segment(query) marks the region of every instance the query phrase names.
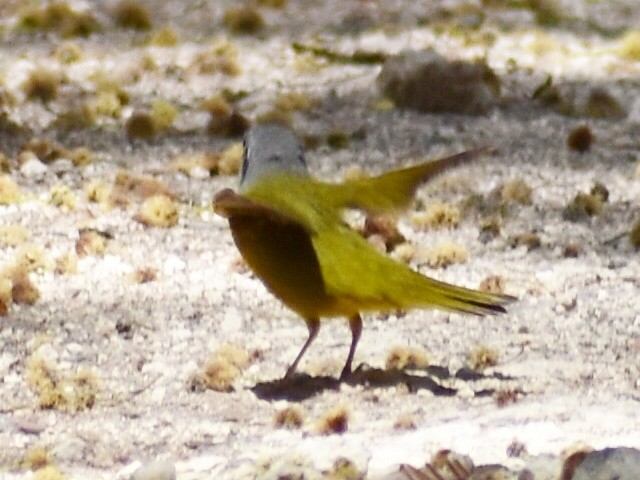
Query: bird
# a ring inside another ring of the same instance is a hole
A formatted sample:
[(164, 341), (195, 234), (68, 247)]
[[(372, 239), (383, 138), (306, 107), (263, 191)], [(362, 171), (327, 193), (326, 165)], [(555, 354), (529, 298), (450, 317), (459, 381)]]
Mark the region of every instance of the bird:
[(487, 148), (478, 148), (371, 177), (332, 183), (313, 178), (309, 173), (302, 142), (290, 127), (276, 123), (254, 125), (245, 133), (238, 191), (226, 188), (218, 192), (213, 198), (213, 211), (228, 219), (233, 240), (245, 262), (271, 293), (303, 319), (308, 329), (307, 339), (286, 372), (284, 379), (291, 379), (305, 353), (317, 336), (323, 319), (331, 317), (346, 317), (351, 331), (351, 344), (339, 380), (344, 381), (351, 375), (353, 359), (363, 329), (362, 313), (405, 310), (416, 308), (433, 308), (478, 315), (505, 313), (505, 306), (517, 299), (509, 295), (470, 289), (442, 282), (424, 275), (378, 251), (364, 238), (343, 221), (344, 209), (357, 209), (369, 214), (398, 213), (409, 206), (418, 187), (435, 176), (451, 168), (479, 157)]

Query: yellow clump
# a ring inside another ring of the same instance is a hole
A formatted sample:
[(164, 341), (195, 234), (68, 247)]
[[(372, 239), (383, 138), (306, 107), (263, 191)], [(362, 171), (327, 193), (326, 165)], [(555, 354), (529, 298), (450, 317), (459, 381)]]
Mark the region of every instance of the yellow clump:
[(139, 268), (134, 271), (128, 276), (132, 283), (140, 284), (144, 283), (148, 283), (156, 280), (158, 276), (158, 270), (152, 267), (142, 267), (144, 268)]
[(33, 272), (39, 270), (46, 269), (48, 265), (48, 262), (43, 250), (35, 244), (24, 244), (20, 246), (16, 252), (14, 263), (15, 267), (19, 269), (23, 269), (27, 272)]
[(28, 239), (30, 235), (30, 231), (26, 227), (19, 225), (7, 225), (5, 226), (0, 226), (0, 245), (5, 246), (9, 246), (14, 247), (19, 245), (23, 243)]
[(423, 229), (450, 228), (456, 228), (459, 226), (461, 218), (461, 212), (457, 207), (451, 204), (441, 202), (430, 205), (425, 211), (414, 213), (411, 217), (411, 222), (415, 227)]
[(597, 194), (588, 194), (580, 191), (566, 206), (563, 212), (563, 217), (565, 220), (576, 221), (601, 214), (604, 208), (604, 202), (601, 196)]
[(78, 265), (78, 258), (77, 254), (73, 253), (67, 253), (62, 255), (55, 259), (54, 273), (59, 274), (73, 274), (77, 273)]
[(216, 353), (220, 358), (224, 358), (234, 365), (240, 369), (244, 369), (248, 365), (250, 361), (250, 357), (245, 350), (235, 345), (231, 344), (225, 344), (218, 348)]
[(274, 415), (273, 423), (278, 428), (296, 429), (301, 427), (304, 422), (304, 413), (301, 407), (297, 405), (288, 405), (287, 407), (277, 410)]
[(193, 389), (205, 388), (223, 392), (233, 390), (233, 386), (235, 382), (241, 375), (243, 370), (249, 363), (250, 359), (248, 354), (242, 348), (228, 344), (220, 347), (205, 364), (202, 370), (196, 374), (192, 380), (191, 385)]
[(8, 175), (0, 175), (0, 205), (7, 205), (18, 202), (21, 197), (17, 183)]
[(188, 72), (199, 74), (206, 74), (221, 73), (232, 76), (238, 76), (242, 71), (238, 57), (239, 56), (237, 47), (231, 43), (226, 41), (222, 41), (217, 43), (210, 49), (196, 55), (188, 68)]
[(76, 166), (80, 167), (85, 166), (93, 162), (95, 157), (94, 153), (89, 149), (85, 147), (79, 147), (69, 151), (69, 157), (72, 162)]
[(595, 196), (600, 198), (603, 203), (608, 202), (610, 193), (607, 187), (603, 183), (599, 182), (595, 182), (589, 193), (590, 195)]
[(379, 215), (367, 215), (365, 220), (364, 227), (361, 232), (364, 237), (374, 244), (381, 240), (383, 245), (382, 251), (387, 252), (393, 251), (395, 247), (406, 242), (406, 238), (402, 235), (397, 226), (397, 219), (391, 215), (377, 214)]
[(171, 161), (170, 166), (172, 170), (180, 172), (186, 175), (190, 175), (197, 169), (201, 169), (209, 173), (209, 175), (216, 174), (218, 171), (218, 166), (220, 158), (218, 154), (205, 153), (201, 152), (196, 152), (188, 154), (182, 154), (176, 157)]
[(626, 112), (625, 107), (618, 98), (607, 89), (602, 87), (595, 87), (588, 96), (583, 107), (584, 116), (601, 119), (619, 119), (626, 116)]
[(45, 448), (41, 446), (34, 446), (28, 449), (20, 463), (20, 467), (34, 471), (41, 469), (53, 463), (52, 457), (50, 452)]
[(407, 413), (399, 415), (393, 425), (394, 430), (415, 430), (417, 427), (417, 420), (416, 415)]
[(479, 286), (479, 290), (499, 294), (504, 294), (505, 288), (505, 281), (503, 277), (497, 275), (493, 275), (485, 278), (481, 282)]
[(217, 93), (208, 98), (201, 102), (199, 109), (209, 112), (212, 116), (223, 117), (229, 117), (233, 112), (233, 108), (231, 104), (227, 99), (221, 92), (217, 92)]
[(226, 11), (223, 17), (223, 24), (232, 32), (236, 34), (252, 34), (264, 28), (265, 22), (259, 11), (251, 7), (232, 7)]
[(178, 110), (170, 101), (159, 99), (154, 101), (151, 108), (151, 113), (157, 130), (161, 132), (167, 130), (172, 127), (175, 120), (178, 114)]
[(525, 5), (535, 14), (536, 21), (539, 25), (548, 26), (556, 26), (562, 19), (562, 10), (561, 6), (557, 0), (526, 0)]
[(33, 70), (28, 77), (23, 83), (21, 87), (27, 98), (31, 100), (40, 100), (46, 102), (55, 99), (58, 94), (59, 88), (63, 80), (62, 75), (56, 71), (41, 67)]
[(161, 194), (151, 196), (144, 201), (139, 211), (133, 218), (146, 226), (168, 228), (175, 226), (178, 223), (179, 215), (176, 203), (170, 197)]
[(111, 197), (113, 187), (108, 183), (103, 180), (94, 180), (84, 187), (84, 192), (86, 196), (88, 201), (101, 204), (103, 205), (107, 205)]
[(228, 137), (236, 137), (242, 135), (250, 126), (250, 120), (240, 112), (234, 111), (228, 116), (218, 116), (212, 115), (207, 125), (207, 132), (213, 135)]
[(481, 238), (485, 238), (487, 242), (488, 241), (494, 238), (499, 236), (501, 231), (502, 225), (501, 218), (497, 216), (492, 216), (482, 220), (480, 224), (480, 230)]
[(141, 59), (139, 64), (142, 70), (149, 72), (159, 72), (159, 67), (158, 63), (155, 58), (151, 53), (146, 53), (148, 54), (143, 55), (142, 59)]
[(392, 257), (399, 261), (403, 263), (408, 263), (414, 259), (417, 251), (416, 246), (408, 242), (404, 242), (396, 246), (391, 253)]
[(402, 347), (398, 346), (392, 348), (387, 356), (386, 365), (387, 370), (423, 369), (429, 366), (430, 362), (427, 353), (420, 349), (413, 347)]
[(55, 185), (51, 190), (49, 203), (55, 206), (60, 208), (64, 208), (68, 210), (72, 210), (76, 208), (77, 204), (77, 198), (75, 194), (68, 186), (64, 185)]
[(262, 112), (255, 117), (255, 121), (257, 124), (270, 123), (277, 123), (291, 127), (293, 127), (293, 118), (290, 112), (274, 108), (266, 111)]
[(234, 175), (238, 173), (242, 164), (244, 152), (244, 150), (241, 142), (235, 142), (222, 151), (218, 165), (218, 172), (222, 175)]
[(198, 377), (198, 383), (205, 388), (223, 392), (233, 390), (233, 383), (240, 377), (241, 373), (240, 369), (225, 358), (214, 357), (209, 360)]
[(56, 58), (60, 63), (65, 64), (71, 64), (76, 62), (82, 59), (83, 55), (83, 50), (81, 46), (77, 43), (72, 41), (66, 41), (56, 46), (56, 47), (53, 53)]
[(373, 110), (384, 111), (382, 112), (391, 110), (395, 108), (395, 102), (391, 98), (385, 97), (379, 97), (374, 100), (370, 105)]
[(426, 250), (421, 256), (428, 266), (432, 268), (443, 268), (456, 263), (463, 263), (467, 261), (469, 256), (468, 251), (465, 247), (449, 241), (445, 241), (434, 247)]
[(303, 52), (296, 55), (294, 59), (294, 67), (296, 72), (300, 74), (316, 74), (320, 72), (329, 65), (329, 62), (322, 58), (307, 52)]
[(325, 480), (361, 480), (365, 478), (365, 474), (357, 468), (353, 461), (343, 457), (339, 457), (334, 462), (330, 470), (323, 472), (322, 478)]
[(281, 93), (276, 97), (274, 104), (275, 109), (286, 112), (297, 111), (308, 111), (317, 104), (317, 101), (313, 100), (308, 93), (292, 91), (293, 92)]
[(34, 155), (44, 163), (50, 163), (61, 158), (65, 158), (69, 156), (69, 150), (59, 143), (50, 139), (42, 138), (32, 138), (22, 146), (21, 159), (19, 156), (19, 163), (22, 164), (25, 160), (30, 158), (30, 154)]
[(0, 316), (7, 315), (12, 305), (13, 301), (13, 297), (12, 293), (13, 287), (13, 283), (11, 279), (3, 277), (0, 272)]
[(66, 477), (60, 472), (56, 466), (52, 465), (48, 465), (41, 469), (35, 471), (33, 476), (34, 480), (65, 480)]
[[(39, 299), (40, 295), (39, 291), (35, 285), (31, 282), (28, 268), (18, 260), (16, 263), (0, 271), (0, 280), (4, 279), (2, 288), (4, 293), (2, 295), (4, 299), (1, 303), (4, 305), (3, 310), (10, 308), (12, 303), (32, 305)], [(10, 298), (8, 291), (9, 287), (11, 289), (10, 294)]]
[(80, 129), (86, 129), (96, 125), (97, 117), (91, 106), (90, 102), (86, 101), (76, 102), (75, 101), (68, 104), (66, 109), (63, 110), (58, 113), (50, 126), (63, 131), (68, 131)]
[(531, 53), (538, 57), (539, 57), (562, 51), (563, 44), (556, 37), (545, 31), (537, 30), (532, 36), (526, 47)]
[(496, 349), (485, 346), (480, 346), (469, 353), (468, 361), (469, 367), (475, 370), (480, 371), (497, 365), (499, 360), (499, 355)]
[(57, 32), (64, 37), (87, 36), (101, 29), (101, 25), (89, 10), (81, 11), (77, 11), (71, 8), (67, 2), (57, 1), (52, 1), (44, 7), (38, 7), (26, 8), (21, 12), (18, 24), (18, 28), (29, 31), (44, 30)]
[(634, 61), (640, 61), (640, 30), (631, 30), (626, 33), (622, 38), (618, 50), (618, 54), (622, 57)]
[[(9, 173), (12, 169), (11, 161), (10, 160), (4, 153), (0, 152), (0, 173)], [(0, 108), (2, 107), (2, 103), (0, 98)], [(1, 93), (0, 91), (0, 95), (1, 97)]]
[(152, 33), (147, 41), (148, 44), (153, 45), (160, 47), (171, 47), (175, 46), (179, 43), (179, 39), (178, 35), (174, 29), (168, 26), (166, 26), (157, 30)]
[(501, 200), (505, 202), (515, 202), (524, 205), (530, 205), (532, 202), (532, 188), (522, 179), (515, 179), (510, 181), (505, 182), (500, 189)]
[(12, 296), (14, 302), (20, 304), (33, 305), (40, 297), (40, 293), (36, 286), (31, 281), (27, 273), (17, 271), (13, 279)]
[(126, 28), (138, 30), (149, 30), (153, 26), (150, 13), (145, 7), (132, 0), (121, 0), (115, 8), (112, 13), (113, 18), (117, 25), (123, 28)]
[(541, 247), (542, 243), (540, 236), (534, 232), (524, 232), (526, 233), (517, 234), (510, 238), (510, 244), (513, 248), (523, 246), (527, 247), (527, 250), (532, 250)]
[(128, 105), (130, 102), (130, 97), (124, 86), (123, 81), (115, 78), (111, 72), (106, 70), (97, 70), (88, 77), (94, 84), (96, 93), (103, 92), (112, 92), (116, 95), (118, 100), (121, 105)]
[(28, 360), (26, 374), (27, 381), (30, 386), (38, 395), (39, 407), (43, 409), (55, 409), (68, 412), (75, 412), (85, 410), (93, 407), (99, 390), (97, 378), (93, 372), (86, 370), (79, 370), (73, 375), (65, 375), (59, 372), (56, 365), (52, 362), (48, 361), (37, 355), (33, 355)]
[(69, 409), (73, 411), (84, 410), (92, 407), (95, 403), (98, 391), (99, 391), (98, 380), (95, 374), (92, 370), (84, 369), (80, 369), (72, 376), (70, 381), (73, 387), (74, 394), (69, 403)]
[(87, 108), (90, 109), (92, 114), (96, 116), (103, 116), (113, 118), (117, 118), (121, 115), (123, 104), (117, 91), (111, 90), (103, 90), (101, 91), (97, 91), (94, 99), (88, 104)]
[(117, 171), (114, 181), (114, 195), (125, 195), (129, 197), (133, 195), (140, 198), (148, 198), (155, 195), (162, 195), (174, 199), (176, 196), (168, 185), (162, 181), (152, 177), (148, 177), (141, 175), (137, 175), (131, 172), (124, 170)]
[(107, 235), (94, 229), (83, 229), (79, 231), (79, 237), (75, 245), (75, 250), (78, 256), (82, 257), (92, 255), (101, 255), (106, 251), (108, 238)]
[(341, 434), (347, 431), (349, 419), (349, 411), (347, 407), (343, 405), (338, 405), (327, 412), (316, 422), (315, 430), (319, 435)]

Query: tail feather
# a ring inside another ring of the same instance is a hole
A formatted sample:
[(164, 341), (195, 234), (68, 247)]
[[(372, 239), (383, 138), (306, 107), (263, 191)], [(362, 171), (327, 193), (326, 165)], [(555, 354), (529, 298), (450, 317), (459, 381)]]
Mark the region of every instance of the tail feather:
[(517, 299), (513, 296), (470, 289), (442, 282), (417, 274), (419, 282), (407, 297), (408, 303), (407, 307), (430, 306), (446, 310), (468, 313), (482, 316), (506, 312), (505, 306)]

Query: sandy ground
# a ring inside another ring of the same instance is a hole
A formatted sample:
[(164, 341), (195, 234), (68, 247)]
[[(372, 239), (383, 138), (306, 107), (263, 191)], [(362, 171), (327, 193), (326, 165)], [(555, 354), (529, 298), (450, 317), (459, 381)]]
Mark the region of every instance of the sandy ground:
[[(0, 90), (16, 95), (16, 104), (4, 107), (15, 130), (0, 133), (0, 150), (12, 160), (29, 138), (51, 138), (68, 147), (87, 146), (99, 160), (79, 169), (59, 161), (37, 172), (13, 170), (7, 175), (19, 185), (24, 201), (0, 207), (0, 225), (27, 226), (31, 242), (44, 250), (45, 264), (30, 276), (42, 296), (34, 305), (15, 304), (0, 320), (0, 473), (3, 479), (33, 478), (31, 473), (17, 467), (27, 451), (42, 445), (66, 478), (125, 478), (139, 463), (159, 458), (175, 462), (179, 478), (254, 478), (261, 463), (291, 455), (322, 470), (343, 456), (373, 476), (398, 463), (423, 464), (442, 447), (471, 456), (476, 463), (506, 463), (517, 469), (523, 460), (507, 456), (509, 446), (519, 441), (530, 454), (558, 453), (576, 444), (640, 447), (640, 259), (624, 235), (640, 217), (639, 199), (640, 64), (616, 54), (624, 28), (640, 24), (634, 2), (560, 2), (566, 17), (557, 28), (540, 29), (526, 10), (490, 10), (480, 31), (496, 33), (496, 41), (478, 44), (428, 22), (416, 24), (416, 12), (429, 19), (446, 6), (408, 2), (328, 2), (290, 2), (285, 10), (262, 8), (268, 25), (261, 35), (232, 36), (220, 25), (226, 2), (191, 3), (151, 2), (154, 25), (172, 24), (181, 38), (175, 47), (144, 46), (146, 34), (111, 28), (95, 37), (75, 40), (84, 51), (81, 61), (63, 66), (51, 54), (58, 37), (14, 33), (15, 9), (5, 12)], [(307, 153), (312, 172), (323, 178), (337, 181), (352, 164), (374, 172), (484, 144), (495, 147), (492, 154), (419, 190), (420, 200), (460, 203), (474, 194), (486, 196), (505, 181), (522, 178), (532, 189), (531, 205), (507, 204), (499, 236), (485, 243), (478, 237), (483, 215), (476, 206), (467, 210), (459, 228), (421, 232), (404, 216), (399, 229), (419, 249), (448, 239), (469, 249), (469, 261), (438, 270), (413, 262), (422, 273), (473, 288), (490, 275), (500, 275), (507, 292), (520, 298), (504, 316), (482, 319), (431, 311), (368, 317), (355, 362), (381, 369), (392, 346), (409, 346), (428, 352), (433, 368), (396, 376), (386, 385), (371, 385), (367, 375), (335, 389), (324, 377), (338, 375), (349, 345), (348, 329), (343, 321), (327, 321), (299, 369), (312, 375), (282, 390), (278, 381), (306, 337), (306, 327), (241, 266), (225, 220), (207, 208), (217, 190), (237, 184), (234, 176), (194, 178), (166, 169), (178, 153), (218, 152), (232, 141), (205, 133), (208, 116), (197, 108), (201, 101), (222, 88), (249, 93), (236, 104), (251, 119), (268, 109), (279, 92), (301, 92), (319, 103), (291, 116), (300, 133), (321, 137), (340, 131), (350, 136), (347, 148), (333, 149), (323, 143)], [(484, 115), (431, 114), (375, 108), (377, 65), (330, 62), (293, 51), (291, 41), (327, 46), (347, 54), (357, 49), (388, 53), (432, 47), (445, 56), (469, 58), (484, 56), (503, 82), (499, 104)], [(120, 168), (158, 177), (178, 194), (180, 219), (173, 228), (146, 228), (132, 218), (142, 200), (109, 210), (86, 200), (82, 189), (93, 179), (111, 182)], [(38, 397), (27, 381), (28, 362), (36, 356), (54, 364), (62, 377), (87, 368), (97, 376), (99, 388), (93, 408), (74, 412), (38, 408)], [(123, 84), (132, 101), (116, 119), (101, 119), (95, 127), (61, 131), (50, 123), (80, 91), (91, 90), (90, 75), (99, 69)], [(530, 98), (549, 73), (560, 87), (583, 94), (596, 85), (613, 94), (625, 111), (621, 119), (561, 115)], [(253, 357), (231, 392), (191, 391), (192, 379), (219, 346), (238, 345)], [(160, 97), (180, 106), (175, 128), (150, 140), (128, 139), (121, 124), (128, 113)], [(236, 46), (243, 73), (236, 75), (188, 73), (189, 61), (224, 36)], [(63, 70), (70, 80), (57, 99), (48, 103), (25, 99), (20, 86), (35, 63)], [(77, 274), (57, 275), (49, 265), (59, 255), (74, 251), (81, 227), (110, 233), (106, 253), (80, 257)], [(587, 192), (598, 180), (610, 193), (601, 214), (574, 222), (563, 219), (564, 207), (580, 191)], [(456, 375), (479, 345), (498, 351), (498, 364), (477, 375)], [(340, 435), (317, 435), (317, 420), (340, 405), (349, 411), (348, 431)], [(592, 149), (583, 155), (566, 148), (567, 132), (585, 122), (596, 136)], [(300, 405), (305, 421), (299, 430), (274, 427), (274, 413), (290, 403)], [(75, 209), (59, 208), (49, 202), (52, 187), (66, 184), (80, 198)], [(512, 237), (533, 231), (540, 237), (540, 247), (513, 246)], [(147, 283), (131, 282), (130, 273), (143, 268), (157, 269), (157, 279)], [(13, 246), (0, 249), (0, 265), (9, 264), (17, 253)], [(513, 392), (518, 400), (498, 407), (498, 392)], [(158, 70), (141, 72), (140, 63), (148, 56), (158, 62)], [(451, 2), (452, 19), (466, 18), (458, 2)], [(568, 243), (579, 246), (575, 259), (563, 254)], [(396, 424), (409, 419), (414, 428), (402, 430)], [(87, 3), (104, 18), (109, 10)], [(299, 64), (318, 63), (311, 72)]]

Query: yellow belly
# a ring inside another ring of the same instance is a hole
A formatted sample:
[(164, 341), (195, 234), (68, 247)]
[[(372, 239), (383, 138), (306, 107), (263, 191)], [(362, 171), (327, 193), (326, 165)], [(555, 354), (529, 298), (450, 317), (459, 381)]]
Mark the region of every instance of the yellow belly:
[(339, 299), (330, 295), (326, 292), (321, 270), (309, 235), (303, 228), (294, 224), (284, 224), (252, 217), (238, 217), (230, 219), (231, 230), (236, 245), (249, 266), (271, 292), (290, 308), (305, 318), (317, 318), (329, 316), (350, 316), (358, 312), (358, 307), (348, 299)]

